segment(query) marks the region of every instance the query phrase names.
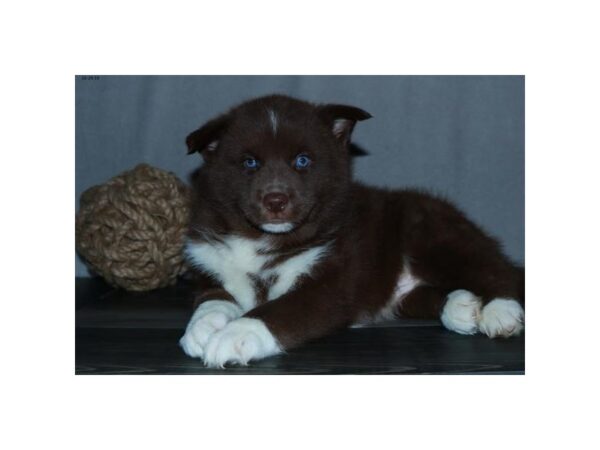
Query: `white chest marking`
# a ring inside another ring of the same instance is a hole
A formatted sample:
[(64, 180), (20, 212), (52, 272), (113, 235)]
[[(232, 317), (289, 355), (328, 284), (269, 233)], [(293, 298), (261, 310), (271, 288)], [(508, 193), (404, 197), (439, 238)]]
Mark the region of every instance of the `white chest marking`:
[(329, 244), (309, 249), (286, 260), (274, 268), (267, 271), (266, 276), (277, 275), (277, 281), (270, 287), (267, 299), (272, 300), (277, 298), (284, 294), (293, 288), (298, 278), (303, 275), (308, 275), (314, 266), (327, 252)]
[(186, 246), (186, 253), (192, 264), (216, 278), (235, 299), (245, 312), (257, 306), (255, 286), (249, 274), (265, 280), (275, 276), (276, 281), (269, 289), (267, 296), (268, 300), (274, 300), (292, 289), (300, 276), (309, 274), (316, 263), (326, 254), (329, 244), (311, 248), (286, 260), (274, 267), (267, 269), (262, 268), (277, 255), (261, 254), (269, 248), (269, 239), (253, 240), (230, 235), (221, 243), (201, 243), (189, 241)]
[(263, 255), (258, 251), (268, 249), (268, 241), (258, 240), (251, 240), (234, 236), (226, 238), (222, 243), (200, 243), (189, 241), (186, 247), (186, 252), (193, 265), (214, 276), (222, 283), (224, 289), (228, 291), (245, 311), (252, 309), (256, 304), (255, 287), (248, 274), (258, 274), (266, 262), (270, 259), (267, 255)]

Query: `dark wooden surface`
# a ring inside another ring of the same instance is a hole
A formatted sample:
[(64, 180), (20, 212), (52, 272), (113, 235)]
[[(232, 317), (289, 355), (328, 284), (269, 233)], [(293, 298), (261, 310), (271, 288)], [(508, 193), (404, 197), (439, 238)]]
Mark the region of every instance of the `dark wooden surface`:
[(232, 366), (222, 370), (206, 369), (200, 360), (187, 357), (177, 345), (191, 313), (190, 287), (184, 282), (172, 287), (145, 293), (128, 293), (111, 287), (97, 279), (76, 279), (76, 374), (356, 374), (524, 374), (524, 337), (492, 340), (484, 336), (463, 336), (447, 331), (436, 321), (400, 320), (368, 328), (353, 328), (313, 342), (285, 354), (250, 363), (247, 367)]

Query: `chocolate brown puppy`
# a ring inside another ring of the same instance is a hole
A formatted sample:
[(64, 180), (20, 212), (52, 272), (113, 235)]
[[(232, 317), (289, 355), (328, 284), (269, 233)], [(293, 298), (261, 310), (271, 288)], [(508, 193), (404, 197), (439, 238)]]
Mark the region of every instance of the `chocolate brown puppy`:
[(513, 336), (524, 330), (524, 269), (515, 265), (503, 254), (497, 241), (479, 228), (451, 203), (423, 192), (411, 190), (388, 190), (369, 187), (352, 180), (352, 156), (357, 151), (350, 141), (355, 123), (371, 118), (369, 113), (353, 106), (309, 103), (278, 94), (251, 100), (208, 122), (186, 138), (189, 153), (200, 152), (205, 162), (195, 175), (192, 213), (186, 253), (199, 276), (208, 278), (210, 289), (198, 289), (198, 305), (179, 344), (189, 356), (201, 358), (210, 367), (223, 367), (226, 363), (243, 364), (273, 355), (348, 326), (398, 317), (439, 318), (446, 328), (462, 334), (483, 333), (492, 338)]

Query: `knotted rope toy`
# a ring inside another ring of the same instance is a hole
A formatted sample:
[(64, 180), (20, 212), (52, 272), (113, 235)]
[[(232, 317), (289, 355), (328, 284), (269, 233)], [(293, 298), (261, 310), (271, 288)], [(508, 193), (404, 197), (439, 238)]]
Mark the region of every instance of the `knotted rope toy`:
[(76, 217), (76, 248), (91, 270), (100, 275), (111, 284), (132, 291), (145, 291), (173, 284), (187, 269), (184, 259), (183, 247), (189, 218), (189, 188), (173, 174), (141, 163), (132, 170), (123, 173), (102, 184), (89, 188), (80, 196), (80, 209)]

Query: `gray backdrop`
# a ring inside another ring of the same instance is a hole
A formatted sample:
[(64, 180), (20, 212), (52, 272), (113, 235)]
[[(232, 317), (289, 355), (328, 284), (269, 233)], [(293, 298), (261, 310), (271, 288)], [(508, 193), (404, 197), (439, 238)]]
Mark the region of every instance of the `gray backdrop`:
[[(524, 262), (524, 76), (101, 76), (97, 78), (76, 76), (76, 203), (83, 191), (143, 162), (174, 172), (186, 181), (189, 174), (202, 160), (198, 155), (187, 156), (184, 141), (187, 134), (209, 119), (240, 102), (253, 97), (273, 93), (283, 93), (316, 102), (331, 102), (352, 104), (368, 111), (375, 117), (355, 127), (354, 141), (372, 153), (355, 161), (356, 178), (371, 184), (392, 187), (422, 187), (450, 198), (473, 219), (502, 241), (509, 256), (520, 263)], [(76, 276), (89, 276), (86, 267), (77, 259)]]

